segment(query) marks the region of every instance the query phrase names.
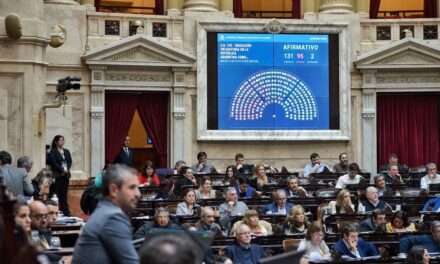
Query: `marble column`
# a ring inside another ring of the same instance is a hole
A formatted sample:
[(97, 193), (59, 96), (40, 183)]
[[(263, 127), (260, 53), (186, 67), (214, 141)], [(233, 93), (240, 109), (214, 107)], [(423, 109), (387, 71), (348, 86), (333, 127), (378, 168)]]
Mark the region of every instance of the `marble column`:
[(184, 160), (185, 144), (185, 120), (186, 114), (185, 99), (185, 95), (186, 91), (185, 82), (186, 70), (179, 68), (173, 68), (173, 82), (172, 105), (172, 156), (170, 160), (170, 164), (173, 165), (176, 161), (180, 160)]
[(218, 5), (217, 0), (185, 0), (183, 6), (183, 8), (187, 11), (200, 11), (204, 12), (217, 11), (218, 9)]
[(357, 11), (362, 18), (369, 18), (369, 12), (370, 0), (357, 0)]
[(361, 112), (362, 122), (362, 168), (367, 171), (373, 173), (377, 171), (377, 147), (376, 106), (376, 92), (375, 71), (368, 71), (362, 73), (363, 82), (362, 87), (362, 114)]
[(79, 4), (78, 2), (79, 0), (78, 1), (72, 0), (44, 0), (44, 3), (51, 4), (58, 4), (71, 5), (75, 5)]
[(353, 11), (353, 0), (321, 0), (320, 3), (320, 12), (327, 13), (339, 13), (337, 14), (345, 13), (349, 13)]
[(181, 14), (181, 11), (183, 3), (182, 0), (167, 0), (167, 6), (166, 4), (167, 10), (167, 15), (172, 16), (177, 16)]
[(91, 102), (91, 110), (90, 108), (91, 122), (90, 126), (91, 132), (91, 174), (92, 176), (96, 175), (99, 171), (101, 171), (105, 164), (105, 113), (104, 108), (105, 110), (104, 75), (105, 67), (92, 67)]
[(227, 15), (232, 16), (234, 16), (233, 9), (233, 0), (220, 0), (219, 5), (220, 3), (220, 10)]
[(86, 5), (93, 6), (95, 5), (95, 0), (80, 0), (80, 4), (82, 5)]

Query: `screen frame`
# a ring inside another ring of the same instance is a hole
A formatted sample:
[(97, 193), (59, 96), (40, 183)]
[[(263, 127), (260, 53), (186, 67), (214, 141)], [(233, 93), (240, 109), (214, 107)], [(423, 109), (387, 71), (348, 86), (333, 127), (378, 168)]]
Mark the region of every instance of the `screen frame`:
[[(208, 67), (208, 56), (212, 56), (213, 51), (208, 46), (208, 38), (213, 35), (208, 32), (223, 33), (271, 33), (264, 30), (267, 28), (267, 24), (274, 20), (254, 20), (252, 21), (239, 21), (219, 23), (213, 22), (199, 22), (198, 28), (197, 57), (197, 140), (202, 141), (267, 141), (271, 140), (284, 141), (323, 141), (321, 140), (345, 141), (350, 140), (351, 135), (350, 130), (351, 110), (349, 106), (350, 92), (350, 75), (351, 51), (349, 37), (348, 24), (336, 23), (338, 24), (321, 24), (323, 23), (309, 24), (299, 23), (296, 21), (285, 22), (277, 19), (284, 29), (282, 34), (324, 34), (333, 35), (337, 34), (338, 38), (338, 51), (339, 65), (338, 69), (332, 69), (339, 72), (339, 101), (337, 105), (339, 109), (339, 129), (303, 130), (230, 130), (208, 129), (208, 105), (211, 107), (217, 107), (217, 102), (214, 102), (212, 96), (208, 97), (208, 87), (213, 81), (218, 82), (213, 77), (217, 78), (217, 66), (212, 67), (212, 59), (210, 59), (211, 67)], [(211, 77), (208, 83), (208, 75)]]

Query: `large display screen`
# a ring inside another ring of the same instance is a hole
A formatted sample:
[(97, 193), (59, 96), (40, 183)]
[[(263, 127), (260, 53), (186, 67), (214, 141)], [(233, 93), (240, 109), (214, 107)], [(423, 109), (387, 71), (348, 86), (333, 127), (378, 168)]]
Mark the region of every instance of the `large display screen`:
[(215, 77), (210, 83), (216, 88), (208, 92), (208, 102), (212, 102), (207, 109), (217, 108), (208, 115), (208, 127), (225, 130), (264, 130), (331, 129), (331, 112), (330, 87), (331, 83), (330, 60), (330, 36), (326, 34), (269, 34), (247, 33), (217, 33), (209, 39), (216, 42), (208, 46), (215, 47), (215, 55), (208, 56), (208, 65), (214, 63), (211, 58), (215, 58), (215, 66), (208, 70), (208, 76)]

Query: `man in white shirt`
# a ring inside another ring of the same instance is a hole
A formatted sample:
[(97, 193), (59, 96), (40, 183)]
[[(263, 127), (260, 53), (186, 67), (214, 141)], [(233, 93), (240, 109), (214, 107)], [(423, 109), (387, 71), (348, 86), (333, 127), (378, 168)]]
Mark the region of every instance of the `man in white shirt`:
[(326, 164), (321, 163), (319, 154), (317, 153), (312, 153), (310, 157), (311, 163), (308, 163), (304, 168), (304, 177), (309, 177), (310, 174), (315, 173), (321, 173), (330, 172), (330, 170)]
[(426, 165), (426, 169), (427, 173), (424, 177), (421, 178), (420, 187), (420, 188), (424, 190), (429, 191), (429, 185), (432, 184), (439, 184), (440, 182), (440, 175), (438, 174), (437, 173), (437, 169), (436, 164), (431, 162)]
[(363, 177), (362, 176), (358, 174), (360, 170), (360, 169), (357, 163), (351, 163), (348, 168), (348, 174), (343, 175), (338, 178), (337, 183), (335, 188), (340, 189), (342, 189), (346, 187), (346, 185), (351, 184), (359, 184), (362, 179), (363, 181)]

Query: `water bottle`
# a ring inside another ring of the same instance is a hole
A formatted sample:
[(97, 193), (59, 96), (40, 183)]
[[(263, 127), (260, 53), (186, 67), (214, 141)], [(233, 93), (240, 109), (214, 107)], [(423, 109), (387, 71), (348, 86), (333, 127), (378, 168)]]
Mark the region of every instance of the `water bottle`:
[(59, 200), (56, 194), (54, 194), (51, 199), (53, 201), (57, 203), (57, 205)]
[(358, 207), (358, 213), (360, 214), (364, 214), (365, 212), (365, 206), (361, 203), (363, 202), (359, 202)]

